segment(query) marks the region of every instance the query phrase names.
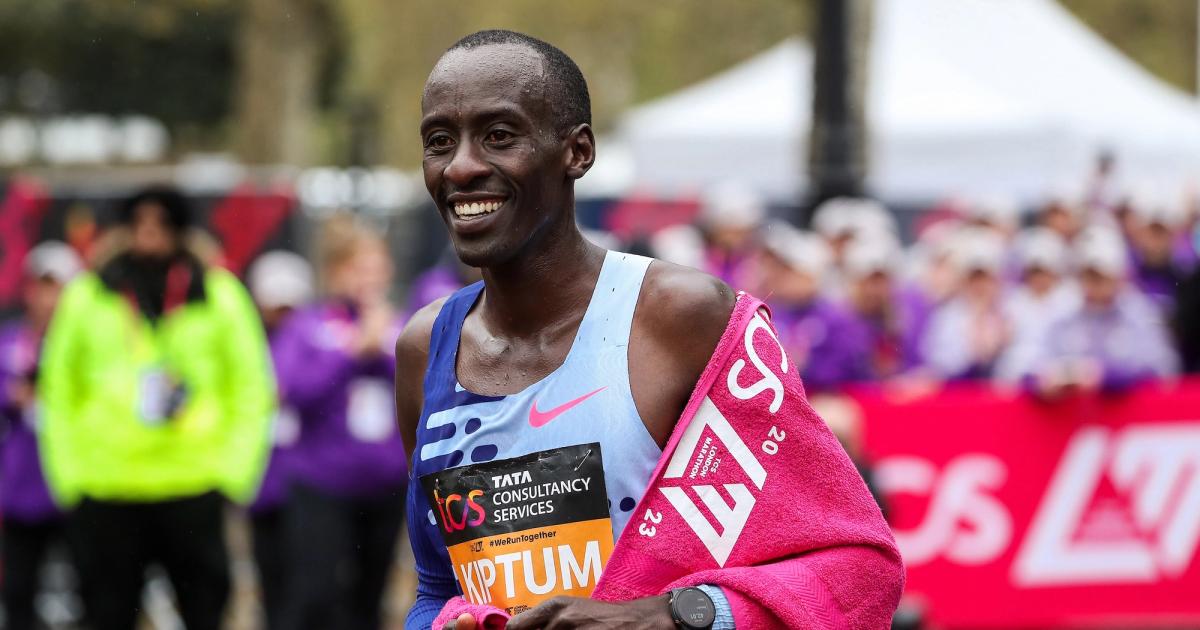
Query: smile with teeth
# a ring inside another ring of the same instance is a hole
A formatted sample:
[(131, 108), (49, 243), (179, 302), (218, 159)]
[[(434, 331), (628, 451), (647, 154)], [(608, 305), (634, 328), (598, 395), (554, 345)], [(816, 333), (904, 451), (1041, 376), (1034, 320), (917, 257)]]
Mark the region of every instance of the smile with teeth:
[(489, 200), (489, 201), (458, 203), (453, 206), (455, 214), (460, 217), (470, 217), (488, 214), (497, 210), (502, 204), (503, 200)]

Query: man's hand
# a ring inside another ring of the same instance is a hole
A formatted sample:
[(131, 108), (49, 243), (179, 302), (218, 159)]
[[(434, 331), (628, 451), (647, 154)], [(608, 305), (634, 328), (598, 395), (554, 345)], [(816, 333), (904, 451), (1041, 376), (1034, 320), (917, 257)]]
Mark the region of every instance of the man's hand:
[(8, 397), (14, 408), (24, 410), (33, 404), (35, 396), (35, 390), (31, 381), (26, 378), (15, 378), (8, 383)]
[(477, 626), (475, 619), (470, 613), (463, 613), (456, 619), (444, 625), (443, 630), (476, 630)]
[(569, 597), (556, 597), (512, 618), (505, 627), (509, 630), (594, 630), (617, 629), (646, 630), (674, 630), (676, 626), (670, 615), (668, 606), (669, 596), (664, 595), (619, 603), (608, 603), (589, 599)]
[(355, 356), (366, 358), (382, 355), (384, 351), (384, 344), (389, 332), (392, 328), (394, 320), (394, 313), (392, 307), (383, 298), (359, 303), (360, 314), (355, 341), (352, 348), (352, 352)]

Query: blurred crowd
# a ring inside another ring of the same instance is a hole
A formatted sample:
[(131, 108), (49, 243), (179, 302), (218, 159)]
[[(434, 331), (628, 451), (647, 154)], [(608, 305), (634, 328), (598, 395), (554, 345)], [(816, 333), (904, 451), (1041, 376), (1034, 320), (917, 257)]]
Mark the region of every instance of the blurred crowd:
[[(172, 586), (179, 616), (188, 629), (219, 628), (231, 587), (223, 516), (230, 501), (247, 507), (266, 629), (381, 628), (381, 602), (403, 526), (406, 465), (392, 401), (394, 339), (414, 310), (480, 278), (451, 256), (416, 276), (404, 300), (394, 300), (394, 265), (382, 236), (345, 214), (326, 221), (311, 257), (280, 250), (259, 255), (242, 282), (219, 266), (219, 247), (198, 230), (187, 199), (171, 188), (143, 190), (120, 205), (118, 220), (84, 261), (66, 244), (50, 241), (33, 248), (24, 261), (24, 314), (0, 328), (0, 404), (4, 425), (0, 469), (6, 628), (36, 628), (39, 568), (54, 547), (69, 549), (89, 627), (118, 630), (135, 628), (148, 567), (159, 567)], [(704, 196), (695, 222), (662, 229), (640, 245), (622, 244), (606, 233), (588, 232), (594, 241), (705, 270), (769, 302), (779, 337), (811, 394), (834, 393), (849, 385), (880, 382), (912, 392), (932, 392), (946, 382), (984, 381), (1051, 399), (1088, 391), (1115, 393), (1147, 381), (1200, 369), (1200, 204), (1173, 191), (1120, 189), (1104, 164), (1079, 192), (1056, 192), (1033, 209), (999, 198), (944, 202), (903, 227), (881, 202), (862, 198), (835, 198), (816, 207), (809, 231), (773, 218), (761, 197), (734, 184), (717, 185)]]
[(1050, 398), (1083, 391), (1117, 392), (1146, 381), (1200, 369), (1197, 257), (1199, 207), (1196, 201), (1155, 189), (1118, 193), (1095, 187), (1089, 194), (1057, 193), (1029, 212), (1002, 198), (948, 202), (921, 216), (912, 227), (916, 239), (903, 247), (898, 222), (883, 204), (870, 199), (836, 198), (817, 207), (809, 230), (800, 230), (785, 222), (767, 220), (764, 206), (751, 192), (724, 185), (705, 198), (697, 224), (666, 229), (651, 240), (651, 250), (660, 257), (706, 270), (766, 300), (772, 307), (780, 341), (798, 366), (809, 393), (832, 391), (854, 383), (883, 382), (923, 392), (949, 382), (987, 381)]
[(394, 343), (405, 317), (392, 303), (393, 269), (387, 245), (379, 234), (342, 215), (324, 224), (313, 264), (293, 252), (265, 252), (247, 272), (247, 286), (219, 265), (219, 247), (198, 230), (188, 199), (172, 188), (146, 189), (121, 204), (115, 221), (85, 262), (67, 244), (51, 241), (36, 246), (25, 259), (24, 314), (0, 329), (0, 401), (4, 422), (0, 500), (3, 510), (4, 628), (41, 628), (38, 618), (49, 620), (40, 569), (51, 549), (66, 548), (77, 579), (78, 604), (57, 616), (57, 628), (85, 619), (87, 628), (133, 630), (143, 612), (146, 577), (160, 575), (173, 591), (173, 618), (191, 630), (223, 628), (231, 587), (231, 565), (226, 538), (226, 512), (230, 502), (247, 507), (265, 627), (320, 630), (382, 628), (382, 602), (402, 532), (407, 466), (393, 411)]

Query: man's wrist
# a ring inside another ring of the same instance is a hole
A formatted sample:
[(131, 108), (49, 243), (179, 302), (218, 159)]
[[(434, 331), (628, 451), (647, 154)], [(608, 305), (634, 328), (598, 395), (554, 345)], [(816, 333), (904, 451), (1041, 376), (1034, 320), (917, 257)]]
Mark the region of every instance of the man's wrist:
[(660, 628), (663, 630), (676, 630), (677, 626), (672, 617), (670, 611), (670, 593), (662, 595), (650, 597), (638, 601), (646, 602), (647, 618), (651, 621), (648, 625), (653, 628)]

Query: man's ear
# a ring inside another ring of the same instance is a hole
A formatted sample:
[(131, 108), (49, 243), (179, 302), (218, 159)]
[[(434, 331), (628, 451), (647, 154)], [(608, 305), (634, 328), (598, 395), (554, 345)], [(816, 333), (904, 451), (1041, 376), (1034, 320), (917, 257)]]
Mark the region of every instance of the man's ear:
[(589, 124), (584, 123), (572, 128), (565, 138), (566, 148), (566, 174), (573, 179), (581, 179), (592, 166), (595, 160), (596, 151), (594, 134)]

